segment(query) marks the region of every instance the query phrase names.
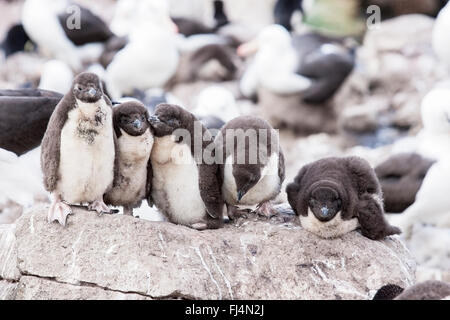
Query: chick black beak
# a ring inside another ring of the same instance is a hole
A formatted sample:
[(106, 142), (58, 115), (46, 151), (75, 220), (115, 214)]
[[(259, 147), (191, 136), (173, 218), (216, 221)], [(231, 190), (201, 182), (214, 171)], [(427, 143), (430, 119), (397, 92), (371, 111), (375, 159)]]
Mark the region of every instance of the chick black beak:
[(321, 212), (324, 217), (327, 217), (329, 215), (329, 211), (331, 211), (325, 206), (321, 208)]
[(137, 120), (134, 120), (133, 125), (136, 129), (140, 129), (142, 127), (142, 123), (139, 119), (135, 119)]
[(93, 88), (90, 88), (88, 92), (88, 93), (91, 97), (95, 97), (95, 96), (97, 92), (97, 90)]
[(322, 206), (319, 210), (313, 211), (315, 216), (321, 221), (325, 222), (330, 220), (333, 219), (336, 213), (336, 211), (327, 207), (328, 206)]
[(150, 123), (154, 124), (159, 123), (161, 122), (159, 118), (156, 116), (150, 116), (148, 120), (149, 120)]
[(239, 203), (245, 194), (243, 191), (238, 191), (237, 194), (237, 199)]

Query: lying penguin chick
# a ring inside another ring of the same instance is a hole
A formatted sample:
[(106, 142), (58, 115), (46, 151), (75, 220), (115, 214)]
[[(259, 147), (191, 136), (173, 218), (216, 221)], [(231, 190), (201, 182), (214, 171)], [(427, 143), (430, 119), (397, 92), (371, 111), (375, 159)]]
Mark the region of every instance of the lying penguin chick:
[(48, 222), (56, 221), (65, 226), (67, 216), (73, 212), (68, 204), (83, 203), (89, 203), (88, 209), (93, 211), (111, 213), (110, 209), (103, 201), (103, 195), (112, 185), (114, 174), (115, 152), (115, 137), (113, 127), (111, 101), (104, 95), (100, 79), (94, 73), (81, 73), (75, 78), (71, 89), (58, 104), (51, 117), (41, 145), (41, 167), (43, 172), (45, 189), (53, 194), (54, 198), (48, 213)]
[(149, 118), (155, 133), (155, 141), (151, 155), (151, 163), (153, 170), (153, 175), (151, 197), (154, 203), (171, 222), (186, 225), (196, 229), (217, 228), (222, 225), (223, 204), (218, 177), (218, 166), (214, 161), (214, 155), (212, 161), (206, 162), (203, 156), (209, 146), (214, 146), (212, 137), (208, 130), (188, 111), (178, 106), (169, 104), (160, 104), (155, 111), (155, 115)]
[(327, 158), (314, 162), (303, 167), (293, 182), (288, 185), (286, 190), (289, 202), (295, 212), (299, 216), (301, 225), (307, 230), (324, 238), (334, 238), (354, 230), (359, 226), (363, 235), (374, 240), (382, 239), (387, 236), (400, 233), (400, 229), (389, 225), (384, 216), (381, 187), (373, 170), (367, 161), (357, 157), (350, 157), (346, 158)]
[(415, 153), (403, 153), (392, 156), (375, 168), (376, 173), (381, 185), (384, 197), (384, 208), (387, 213), (401, 213), (414, 203), (416, 196), (429, 169), (435, 161), (423, 157)]
[(118, 166), (115, 170), (115, 177), (112, 189), (105, 196), (106, 203), (116, 206), (123, 206), (125, 215), (133, 215), (133, 208), (139, 207), (143, 199), (147, 197), (150, 190), (152, 175), (152, 171), (150, 161), (150, 153), (154, 142), (153, 131), (148, 121), (149, 116), (146, 108), (141, 102), (125, 102), (113, 109), (113, 122), (116, 135), (118, 148), (116, 157)]
[(374, 300), (437, 300), (450, 299), (450, 284), (445, 282), (437, 281), (433, 280), (429, 280), (418, 284), (413, 285), (405, 290), (398, 286), (390, 284), (386, 285), (379, 289), (374, 298)]
[(272, 216), (272, 210), (270, 203), (280, 192), (285, 176), (284, 156), (279, 145), (279, 134), (265, 121), (259, 118), (251, 116), (241, 116), (230, 121), (222, 128), (215, 141), (218, 150), (222, 150), (223, 159), (220, 167), (222, 179), (222, 193), (227, 206), (228, 216), (232, 219), (243, 212), (238, 207), (250, 208), (257, 206), (256, 212), (265, 216)]

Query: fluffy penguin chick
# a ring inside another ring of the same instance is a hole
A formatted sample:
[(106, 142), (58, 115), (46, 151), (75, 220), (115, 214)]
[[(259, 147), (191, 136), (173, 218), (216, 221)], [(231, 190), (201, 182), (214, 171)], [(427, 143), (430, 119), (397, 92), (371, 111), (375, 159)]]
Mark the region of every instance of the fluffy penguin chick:
[(139, 207), (143, 199), (147, 197), (151, 186), (152, 172), (151, 165), (149, 161), (154, 140), (153, 131), (148, 121), (149, 116), (146, 107), (140, 102), (133, 101), (124, 103), (113, 109), (113, 122), (116, 135), (118, 148), (116, 157), (117, 157), (113, 187), (105, 196), (106, 203), (116, 206), (123, 206), (125, 215), (133, 215), (133, 208)]
[(112, 185), (114, 174), (115, 152), (115, 137), (113, 128), (111, 103), (103, 92), (100, 80), (94, 73), (81, 73), (75, 78), (71, 89), (63, 98), (53, 112), (43, 139), (41, 149), (41, 167), (43, 172), (45, 189), (53, 194), (54, 198), (48, 213), (49, 222), (56, 220), (65, 226), (67, 215), (72, 213), (69, 204), (82, 203), (89, 203), (88, 209), (107, 213), (111, 211), (103, 201), (103, 195)]
[(319, 160), (303, 167), (293, 182), (288, 185), (286, 191), (288, 196), (288, 200), (294, 211), (300, 218), (300, 222), (303, 228), (324, 238), (334, 238), (354, 230), (359, 226), (363, 235), (374, 240), (382, 239), (387, 236), (400, 233), (400, 229), (389, 225), (384, 216), (381, 187), (374, 171), (367, 161), (357, 157), (339, 158), (332, 157)]
[[(155, 141), (151, 155), (151, 162), (153, 174), (151, 197), (154, 203), (167, 218), (172, 222), (189, 226), (196, 229), (217, 228), (222, 225), (223, 203), (218, 180), (218, 166), (214, 161), (214, 144), (210, 133), (192, 114), (179, 106), (167, 104), (160, 104), (155, 111), (155, 115), (150, 117), (150, 121), (155, 133)], [(209, 159), (202, 155), (210, 154)], [(208, 152), (212, 146), (212, 152)]]
[(241, 116), (230, 121), (222, 128), (215, 141), (218, 150), (222, 150), (222, 160), (220, 168), (223, 183), (222, 192), (227, 208), (229, 218), (233, 218), (243, 212), (238, 207), (251, 208), (257, 206), (257, 212), (268, 217), (273, 213), (270, 203), (280, 192), (285, 176), (284, 156), (279, 145), (279, 137), (277, 132), (265, 121), (259, 118), (251, 116)]

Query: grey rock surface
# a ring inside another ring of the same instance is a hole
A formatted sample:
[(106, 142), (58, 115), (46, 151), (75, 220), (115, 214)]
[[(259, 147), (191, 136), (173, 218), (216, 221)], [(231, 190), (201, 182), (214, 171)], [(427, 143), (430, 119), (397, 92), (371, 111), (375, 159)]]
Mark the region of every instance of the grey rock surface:
[(74, 285), (61, 283), (54, 281), (32, 276), (23, 276), (17, 286), (15, 295), (15, 299), (20, 300), (33, 300), (37, 299), (42, 300), (93, 300), (146, 300), (151, 299), (143, 295), (126, 293), (109, 290), (88, 285)]
[[(278, 218), (268, 221), (250, 217), (218, 230), (198, 231), (165, 222), (151, 222), (120, 215), (103, 216), (77, 209), (69, 219), (66, 229), (57, 224), (47, 224), (45, 206), (36, 207), (17, 221), (13, 250), (17, 250), (17, 261), (20, 277), (13, 271), (2, 277), (18, 287), (14, 297), (18, 299), (178, 299), (369, 299), (379, 287), (387, 283), (393, 283), (406, 287), (414, 284), (415, 262), (400, 241), (394, 238), (388, 238), (382, 241), (372, 241), (355, 232), (334, 240), (324, 240), (304, 230), (290, 219)], [(12, 230), (2, 231), (8, 235)]]
[(2, 280), (0, 280), (0, 301), (3, 300), (11, 300), (16, 298), (16, 293), (18, 285), (18, 283)]

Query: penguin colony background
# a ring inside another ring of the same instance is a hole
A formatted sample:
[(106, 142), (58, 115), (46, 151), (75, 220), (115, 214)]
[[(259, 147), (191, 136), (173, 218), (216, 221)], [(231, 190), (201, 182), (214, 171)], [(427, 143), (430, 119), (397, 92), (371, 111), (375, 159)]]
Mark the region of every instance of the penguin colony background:
[[(435, 20), (429, 48), (448, 79), (450, 70), (450, 5), (445, 1), (410, 1), (407, 8), (398, 1), (349, 1), (337, 6), (334, 0), (276, 0), (245, 4), (234, 1), (206, 0), (104, 0), (94, 5), (85, 1), (25, 0), (0, 2), (1, 8), (16, 7), (21, 14), (8, 24), (2, 22), (1, 57), (6, 72), (0, 73), (0, 172), (5, 175), (0, 184), (0, 223), (12, 223), (24, 209), (32, 206), (40, 199), (48, 204), (48, 221), (69, 228), (73, 206), (80, 206), (99, 215), (120, 213), (150, 220), (162, 220), (200, 230), (233, 227), (234, 221), (252, 216), (265, 220), (282, 215), (294, 217), (295, 222), (313, 235), (330, 240), (354, 231), (374, 241), (398, 235), (405, 241), (413, 237), (417, 225), (427, 224), (440, 228), (450, 228), (450, 201), (441, 190), (448, 190), (450, 178), (450, 88), (448, 83), (436, 84), (416, 107), (421, 119), (419, 127), (410, 127), (409, 141), (400, 139), (406, 129), (397, 127), (393, 138), (383, 139), (381, 130), (354, 132), (350, 142), (343, 122), (344, 108), (336, 105), (337, 97), (363, 69), (357, 51), (363, 47), (370, 5), (376, 5), (381, 11), (378, 23), (413, 13), (425, 15)], [(420, 287), (402, 288), (387, 284), (376, 294), (375, 299), (442, 299), (450, 295), (446, 284), (429, 282)], [(320, 153), (320, 137), (335, 137), (348, 149), (365, 148), (366, 153)], [(369, 152), (388, 145), (394, 146), (382, 159), (374, 162)], [(18, 215), (7, 214), (11, 203), (21, 208)], [(290, 212), (281, 212), (275, 204), (288, 203)], [(383, 128), (383, 120), (376, 118), (375, 128)], [(19, 68), (17, 78), (10, 76), (12, 68)], [(371, 91), (383, 86), (373, 82)]]

